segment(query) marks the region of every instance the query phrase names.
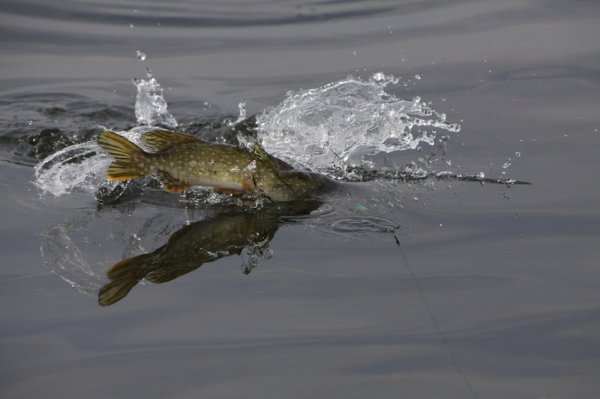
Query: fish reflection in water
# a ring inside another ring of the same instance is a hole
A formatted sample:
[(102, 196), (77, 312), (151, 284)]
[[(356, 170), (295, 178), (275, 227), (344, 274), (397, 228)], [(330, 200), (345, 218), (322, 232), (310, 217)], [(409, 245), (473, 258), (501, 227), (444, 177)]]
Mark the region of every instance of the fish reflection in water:
[[(214, 217), (187, 225), (171, 235), (166, 244), (152, 252), (135, 256), (118, 262), (106, 272), (110, 282), (99, 289), (98, 301), (101, 306), (109, 306), (124, 298), (137, 283), (144, 279), (153, 283), (165, 283), (190, 272), (203, 265), (231, 255), (240, 255), (244, 249), (254, 248), (260, 252), (265, 251), (280, 225), (298, 216), (306, 215), (319, 207), (320, 203), (315, 200), (305, 200), (283, 203), (270, 203), (259, 209), (250, 211), (239, 209), (230, 209)], [(243, 271), (248, 274), (251, 270), (252, 265), (248, 265)]]

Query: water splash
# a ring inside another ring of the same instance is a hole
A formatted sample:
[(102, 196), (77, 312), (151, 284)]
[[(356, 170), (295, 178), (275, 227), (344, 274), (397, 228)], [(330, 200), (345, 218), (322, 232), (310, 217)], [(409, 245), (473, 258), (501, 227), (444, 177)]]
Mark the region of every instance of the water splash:
[(434, 144), (437, 128), (456, 133), (461, 129), (458, 124), (446, 122), (446, 115), (432, 109), (418, 97), (409, 100), (400, 99), (385, 90), (390, 85), (398, 85), (399, 78), (379, 72), (364, 80), (354, 76), (313, 89), (289, 92), (281, 104), (267, 109), (257, 117), (259, 139), (268, 152), (301, 167), (324, 173), (330, 172), (332, 168), (343, 174), (348, 166), (372, 168), (374, 163), (368, 158), (379, 153), (388, 153), (417, 148), (421, 143)]
[[(313, 89), (290, 92), (282, 103), (266, 110), (257, 117), (257, 138), (268, 152), (297, 166), (349, 180), (365, 180), (360, 176), (352, 177), (360, 170), (383, 170), (388, 159), (375, 156), (416, 148), (422, 143), (433, 144), (438, 130), (457, 132), (461, 126), (446, 122), (445, 115), (432, 109), (418, 97), (411, 100), (400, 99), (387, 91), (388, 87), (398, 85), (400, 78), (378, 72), (365, 81), (354, 76)], [(58, 196), (70, 193), (74, 190), (97, 194), (99, 188), (110, 193), (117, 187), (116, 183), (105, 180), (104, 174), (112, 159), (93, 140), (67, 147), (46, 158), (35, 167), (35, 183), (44, 191)], [(161, 86), (148, 70), (147, 79), (133, 79), (137, 89), (135, 112), (139, 126), (129, 131), (118, 132), (139, 145), (141, 135), (159, 125), (175, 128), (178, 122), (168, 111)], [(410, 164), (401, 170), (414, 176), (420, 173), (426, 176), (429, 171)], [(241, 145), (252, 146), (256, 143), (256, 137), (237, 136)], [(239, 116), (236, 122), (242, 121), (246, 116), (246, 103), (242, 100), (239, 105)], [(401, 169), (392, 165), (396, 171)]]
[(101, 274), (93, 270), (84, 253), (74, 241), (67, 230), (65, 225), (56, 225), (43, 232), (41, 236), (42, 238), (41, 252), (44, 266), (65, 281), (72, 287), (84, 295), (93, 296), (101, 285), (103, 278)]
[[(101, 186), (111, 192), (119, 183), (107, 180), (105, 176), (106, 171), (113, 158), (105, 153), (98, 145), (95, 140), (69, 146), (49, 156), (35, 166), (34, 171), (35, 183), (42, 191), (58, 197), (76, 191), (94, 195)], [(138, 145), (142, 145), (140, 138), (142, 134), (154, 128), (152, 127), (138, 127), (128, 131), (117, 132)]]
[(52, 273), (58, 276), (79, 292), (90, 297), (96, 297), (99, 289), (106, 283), (106, 270), (118, 259), (124, 259), (147, 252), (149, 248), (155, 248), (163, 244), (181, 225), (181, 215), (162, 214), (159, 209), (145, 208), (143, 215), (135, 214), (135, 217), (126, 217), (127, 213), (119, 213), (117, 218), (113, 211), (94, 210), (77, 216), (60, 224), (49, 227), (41, 233), (41, 252), (43, 265)]
[[(93, 140), (69, 146), (47, 157), (35, 166), (34, 174), (35, 178), (35, 184), (44, 192), (57, 196), (68, 194), (75, 190), (77, 191), (96, 195), (100, 189), (106, 192), (111, 192), (117, 187), (118, 183), (106, 179), (105, 174), (112, 158), (97, 146), (97, 141)], [(178, 124), (176, 120), (167, 110), (167, 103), (163, 96), (163, 90), (159, 83), (152, 75), (151, 71), (147, 68), (147, 79), (133, 79), (133, 83), (137, 88), (137, 93), (135, 105), (135, 113), (139, 126), (127, 131), (116, 131), (120, 134), (142, 147), (144, 146), (140, 139), (143, 134), (154, 129), (159, 125), (175, 128)]]
[(269, 248), (270, 238), (265, 237), (261, 240), (258, 235), (251, 235), (248, 239), (248, 245), (244, 248), (240, 254), (242, 261), (241, 268), (244, 274), (248, 274), (266, 260), (273, 258), (273, 251)]
[(163, 89), (156, 79), (152, 75), (151, 69), (147, 69), (147, 79), (134, 78), (132, 81), (137, 88), (135, 111), (136, 118), (139, 125), (164, 125), (168, 127), (174, 128), (178, 127), (178, 123), (171, 113), (167, 111), (167, 103), (163, 95)]
[(48, 157), (35, 166), (34, 172), (36, 185), (44, 191), (54, 195), (59, 196), (70, 193), (74, 188), (78, 188), (85, 192), (89, 192), (93, 188), (92, 192), (101, 184), (105, 182), (104, 173), (111, 161), (110, 156), (99, 152), (99, 148), (95, 142), (91, 141), (70, 146)]

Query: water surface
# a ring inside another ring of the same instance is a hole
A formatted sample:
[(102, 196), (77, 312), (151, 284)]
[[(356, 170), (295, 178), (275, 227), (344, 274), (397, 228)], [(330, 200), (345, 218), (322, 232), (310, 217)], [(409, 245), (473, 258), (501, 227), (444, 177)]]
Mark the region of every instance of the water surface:
[[(466, 398), (593, 398), (599, 396), (600, 312), (598, 151), (600, 120), (598, 115), (600, 7), (593, 1), (426, 2), (352, 1), (318, 2), (287, 1), (165, 2), (5, 1), (1, 2), (0, 115), (1, 294), (0, 389), (3, 397), (40, 397), (50, 391), (59, 397), (215, 397)], [(283, 103), (289, 90), (299, 93), (344, 80), (350, 74), (366, 80), (379, 71), (402, 79), (385, 89), (399, 99), (420, 100), (461, 127), (459, 131), (436, 130), (432, 146), (424, 142), (398, 153), (384, 166), (414, 165), (426, 171), (523, 180), (532, 185), (507, 185), (439, 179), (346, 182), (314, 209), (270, 211), (277, 223), (257, 224), (236, 205), (215, 204), (205, 197), (181, 198), (163, 193), (149, 183), (119, 203), (102, 204), (81, 185), (57, 197), (35, 185), (34, 167), (49, 154), (92, 139), (106, 127), (124, 132), (136, 126), (134, 77), (145, 79), (148, 67), (163, 87), (168, 109), (183, 130), (201, 135), (238, 117), (238, 104), (244, 99), (248, 116)], [(164, 283), (141, 282), (125, 298), (106, 308), (97, 304), (98, 289), (109, 282), (104, 271), (122, 259), (156, 250), (180, 229), (215, 220), (223, 226), (238, 218), (259, 232), (247, 246)]]

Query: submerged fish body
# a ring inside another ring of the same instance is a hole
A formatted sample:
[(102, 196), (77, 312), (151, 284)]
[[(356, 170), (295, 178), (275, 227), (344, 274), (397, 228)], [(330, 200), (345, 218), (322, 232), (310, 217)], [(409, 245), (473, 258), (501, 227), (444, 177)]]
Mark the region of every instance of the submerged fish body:
[(320, 175), (296, 170), (286, 163), (263, 152), (252, 152), (246, 149), (228, 145), (207, 143), (189, 135), (161, 129), (147, 133), (142, 139), (151, 152), (147, 152), (124, 137), (109, 131), (101, 133), (98, 138), (99, 145), (116, 158), (107, 171), (107, 177), (112, 180), (128, 180), (154, 174), (168, 192), (182, 192), (194, 186), (210, 186), (218, 191), (237, 194), (250, 193), (262, 194), (276, 201), (289, 201), (310, 196), (326, 184), (328, 179)]
[[(210, 218), (187, 225), (172, 234), (166, 243), (153, 251), (128, 258), (117, 263), (106, 272), (110, 281), (99, 290), (98, 300), (100, 305), (109, 306), (122, 299), (143, 279), (158, 284), (170, 281), (188, 273), (206, 264), (228, 256), (241, 254), (245, 248), (256, 247), (266, 250), (281, 224), (294, 217), (309, 214), (320, 206), (320, 202), (313, 200), (302, 200), (268, 204), (265, 208), (248, 212), (234, 208)], [(251, 269), (243, 271), (247, 274)]]

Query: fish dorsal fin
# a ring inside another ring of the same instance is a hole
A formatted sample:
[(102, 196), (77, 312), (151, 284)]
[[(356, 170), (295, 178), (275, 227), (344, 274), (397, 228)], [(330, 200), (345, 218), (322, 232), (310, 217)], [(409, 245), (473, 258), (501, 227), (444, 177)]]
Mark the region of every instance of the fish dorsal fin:
[(190, 184), (175, 178), (166, 172), (160, 171), (155, 174), (159, 180), (164, 187), (166, 191), (171, 192), (182, 192), (188, 190), (193, 186)]
[(147, 133), (141, 137), (146, 147), (153, 152), (160, 152), (175, 144), (182, 143), (187, 143), (200, 142), (200, 140), (193, 136), (186, 134), (163, 129), (158, 129)]

